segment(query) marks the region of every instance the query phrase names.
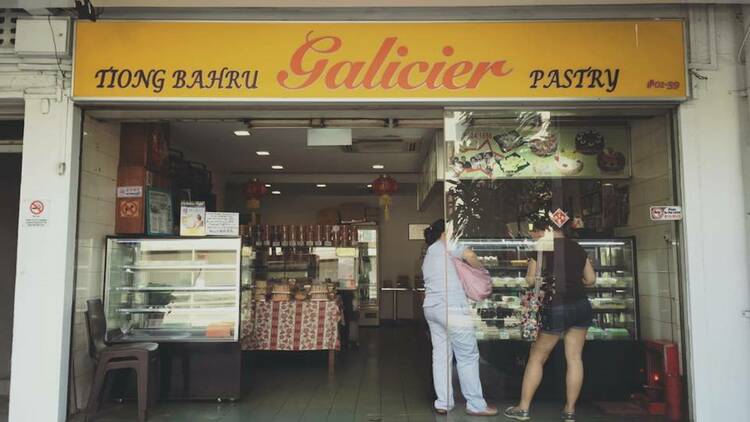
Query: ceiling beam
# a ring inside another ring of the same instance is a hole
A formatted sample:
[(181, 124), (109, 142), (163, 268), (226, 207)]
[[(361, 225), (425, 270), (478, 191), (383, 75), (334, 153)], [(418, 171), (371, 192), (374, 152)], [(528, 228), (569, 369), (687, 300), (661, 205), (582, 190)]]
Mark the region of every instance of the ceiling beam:
[[(312, 173), (240, 173), (238, 172), (227, 175), (227, 180), (234, 182), (244, 182), (251, 177), (255, 177), (267, 183), (293, 183), (314, 184), (319, 183), (342, 184), (366, 184), (370, 183), (378, 177), (380, 173), (328, 173), (324, 174)], [(393, 177), (400, 183), (417, 183), (422, 175), (418, 173), (397, 173), (387, 172), (387, 174)]]

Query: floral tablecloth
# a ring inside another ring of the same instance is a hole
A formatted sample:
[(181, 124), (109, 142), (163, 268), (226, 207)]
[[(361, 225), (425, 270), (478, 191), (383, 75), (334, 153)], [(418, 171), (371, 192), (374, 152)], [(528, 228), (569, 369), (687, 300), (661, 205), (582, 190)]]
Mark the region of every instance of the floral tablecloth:
[(251, 300), (243, 300), (242, 306), (241, 345), (243, 350), (304, 351), (323, 350), (340, 350), (340, 340), (338, 326), (342, 317), (342, 311), (338, 301), (300, 301), (278, 302), (255, 302)]

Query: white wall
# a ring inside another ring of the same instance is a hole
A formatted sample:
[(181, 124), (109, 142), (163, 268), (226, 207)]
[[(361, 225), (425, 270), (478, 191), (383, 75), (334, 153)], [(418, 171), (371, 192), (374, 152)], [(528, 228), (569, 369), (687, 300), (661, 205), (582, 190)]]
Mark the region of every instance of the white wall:
[(750, 284), (748, 280), (745, 208), (742, 164), (743, 142), (749, 135), (747, 128), (748, 112), (746, 99), (737, 93), (747, 87), (741, 76), (742, 70), (737, 61), (740, 34), (735, 7), (717, 7), (719, 68), (714, 71), (699, 71), (708, 78), (704, 81), (692, 77), (693, 99), (679, 107), (680, 154), (682, 163), (685, 216), (684, 224), (688, 277), (686, 297), (688, 351), (693, 397), (694, 418), (698, 421), (747, 420), (750, 408), (750, 320), (741, 316), (742, 310), (750, 307)]
[[(69, 97), (63, 95), (59, 101), (54, 98), (26, 98), (25, 107), (24, 138), (21, 190), (21, 215), (19, 229), (12, 355), (9, 421), (14, 422), (65, 420), (73, 292), (73, 272), (79, 167), (78, 166), (80, 126), (80, 112)], [(25, 226), (25, 201), (44, 200), (48, 220), (46, 225), (39, 227)]]
[(672, 168), (670, 157), (671, 152), (669, 115), (631, 121), (631, 143), (633, 176), (630, 182), (630, 212), (628, 225), (616, 230), (617, 236), (635, 236), (639, 294), (638, 301), (640, 313), (640, 337), (645, 340), (665, 340), (680, 343), (680, 309), (677, 260), (677, 249), (665, 239), (675, 239), (675, 223), (650, 221), (649, 206), (674, 204)]
[(95, 367), (88, 353), (88, 337), (86, 331), (84, 313), (86, 309), (86, 300), (102, 297), (104, 273), (105, 237), (114, 234), (116, 211), (116, 186), (120, 139), (120, 125), (116, 123), (105, 123), (86, 117), (83, 128), (84, 134), (82, 143), (79, 215), (74, 311), (74, 321), (72, 339), (72, 371), (73, 377), (70, 381), (71, 394), (70, 395), (72, 409), (84, 409), (87, 401)]
[[(391, 280), (395, 282), (398, 275), (408, 275), (412, 283), (418, 270), (419, 260), (424, 241), (408, 241), (408, 225), (418, 223), (431, 223), (435, 220), (443, 217), (443, 207), (442, 198), (434, 197), (422, 213), (416, 209), (416, 195), (394, 195), (390, 221), (381, 221), (380, 227), (381, 241), (381, 280)], [(318, 211), (325, 208), (338, 206), (343, 203), (361, 202), (373, 207), (378, 207), (378, 200), (375, 195), (363, 196), (335, 196), (315, 195), (303, 196), (283, 195), (277, 196), (269, 195), (262, 199), (260, 212), (263, 224), (315, 224)], [(244, 212), (244, 200), (240, 197), (238, 188), (234, 187), (227, 190), (227, 205), (229, 211)]]

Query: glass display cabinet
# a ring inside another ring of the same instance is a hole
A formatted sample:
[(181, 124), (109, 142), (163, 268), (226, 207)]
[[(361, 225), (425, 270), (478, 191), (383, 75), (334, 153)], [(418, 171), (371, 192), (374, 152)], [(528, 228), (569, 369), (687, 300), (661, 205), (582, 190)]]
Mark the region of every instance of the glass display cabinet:
[[(637, 281), (635, 271), (634, 238), (614, 238), (610, 239), (575, 239), (587, 251), (596, 272), (597, 278), (595, 285), (586, 288), (594, 313), (593, 325), (588, 332), (588, 340), (635, 340), (639, 338), (637, 307)], [(523, 340), (519, 326), (523, 312), (522, 297), (528, 290), (526, 283), (527, 255), (536, 250), (534, 241), (526, 239), (487, 239), (483, 240), (461, 240), (460, 243), (473, 249), (490, 273), (493, 287), (493, 294), (484, 301), (473, 303), (474, 317), (478, 340)]]
[(157, 239), (107, 238), (104, 292), (104, 304), (107, 321), (106, 342), (154, 341), (165, 342), (232, 342), (238, 340), (240, 287), (241, 238), (161, 238)]

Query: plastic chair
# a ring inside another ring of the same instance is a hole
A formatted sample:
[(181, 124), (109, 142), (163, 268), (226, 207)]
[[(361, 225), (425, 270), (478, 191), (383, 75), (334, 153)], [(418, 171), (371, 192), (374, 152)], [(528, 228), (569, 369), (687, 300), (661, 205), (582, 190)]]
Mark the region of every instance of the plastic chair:
[(158, 348), (158, 343), (126, 343), (114, 345), (105, 344), (106, 322), (103, 306), (101, 299), (87, 300), (87, 310), (85, 314), (86, 327), (89, 335), (89, 353), (96, 363), (96, 369), (93, 383), (87, 405), (85, 421), (93, 420), (100, 407), (102, 391), (108, 371), (122, 369), (133, 369), (136, 373), (137, 380), (138, 422), (144, 422), (147, 418), (147, 410), (154, 402), (159, 390), (159, 376), (160, 368)]

